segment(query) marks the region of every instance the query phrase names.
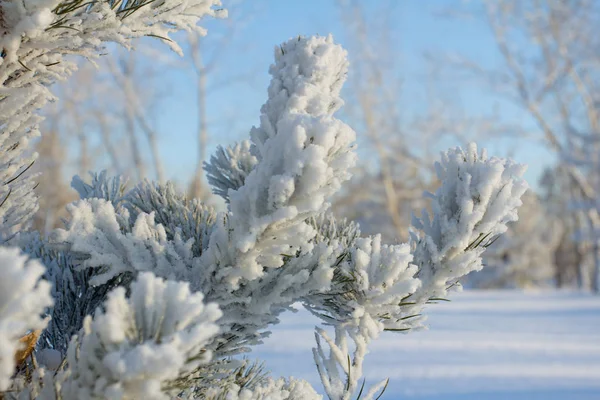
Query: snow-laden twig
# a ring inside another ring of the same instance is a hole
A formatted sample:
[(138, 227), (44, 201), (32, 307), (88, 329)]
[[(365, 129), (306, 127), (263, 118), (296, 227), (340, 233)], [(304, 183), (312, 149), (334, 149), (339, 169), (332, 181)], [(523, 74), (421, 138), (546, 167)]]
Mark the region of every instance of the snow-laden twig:
[(104, 309), (98, 309), (93, 319), (88, 317), (79, 337), (73, 338), (68, 353), (68, 370), (59, 378), (61, 382), (61, 395), (68, 399), (116, 398), (143, 399), (168, 399), (172, 381), (192, 373), (201, 365), (211, 360), (211, 352), (205, 349), (207, 344), (218, 332), (216, 321), (222, 315), (216, 304), (204, 305), (202, 293), (190, 293), (188, 283), (165, 281), (149, 273), (141, 273), (131, 287), (131, 293), (127, 299), (125, 288), (119, 287), (109, 294)]
[(106, 169), (98, 173), (91, 173), (91, 182), (87, 183), (78, 175), (74, 176), (71, 183), (71, 187), (77, 191), (81, 199), (88, 199), (95, 198), (104, 199), (116, 205), (120, 204), (127, 187), (127, 180), (123, 177), (119, 176), (113, 177), (108, 177)]
[(413, 218), (413, 226), (422, 232), (413, 231), (411, 235), (411, 244), (414, 249), (414, 262), (419, 268), (418, 277), (422, 283), (421, 289), (405, 301), (416, 303), (408, 308), (410, 312), (419, 313), (424, 303), (439, 298), (444, 298), (450, 287), (459, 287), (458, 279), (472, 271), (479, 271), (482, 267), (482, 255), (485, 250), (496, 238), (507, 230), (507, 223), (518, 220), (517, 210), (522, 204), (521, 197), (527, 189), (527, 183), (521, 178), (527, 167), (511, 161), (494, 157), (488, 158), (486, 151), (478, 152), (476, 145), (472, 144), (465, 150), (456, 148), (443, 153), (441, 162), (436, 163), (436, 171), (442, 186), (431, 196), (432, 217), (424, 210), (421, 219)]
[(207, 174), (208, 181), (212, 187), (214, 193), (220, 196), (227, 202), (229, 202), (229, 190), (237, 190), (244, 185), (246, 178), (254, 168), (258, 162), (257, 157), (251, 152), (251, 142), (246, 140), (226, 148), (218, 147), (215, 154), (211, 156), (210, 161), (204, 163), (204, 168)]
[(92, 60), (104, 52), (104, 43), (114, 42), (130, 48), (133, 39), (148, 36), (159, 37), (178, 53), (182, 50), (168, 35), (179, 30), (196, 31), (203, 35), (206, 30), (196, 25), (199, 19), (205, 16), (221, 17), (226, 15), (225, 11), (219, 9), (219, 0), (176, 0), (152, 1), (128, 0), (124, 1), (106, 0), (88, 2), (81, 0), (8, 0), (0, 3), (0, 47), (2, 54), (0, 61), (0, 174), (0, 234), (6, 237), (28, 221), (37, 208), (37, 201), (33, 191), (33, 178), (25, 173), (35, 160), (35, 154), (27, 153), (29, 142), (39, 134), (38, 126), (43, 118), (37, 113), (48, 101), (55, 100), (48, 88), (53, 82), (66, 79), (77, 67), (73, 54)]
[(36, 331), (44, 329), (48, 320), (41, 317), (52, 302), (49, 283), (41, 279), (45, 269), (37, 260), (30, 260), (16, 248), (0, 247), (0, 268), (2, 275), (0, 282), (0, 391), (8, 390), (15, 367), (15, 359), (17, 351), (22, 349), (23, 343), (18, 341), (30, 331)]
[(96, 268), (94, 276), (89, 283), (93, 285), (101, 285), (122, 274), (148, 271), (165, 278), (190, 281), (189, 268), (192, 264), (193, 255), (191, 249), (192, 241), (185, 242), (177, 235), (173, 241), (168, 240), (164, 226), (155, 223), (153, 214), (140, 213), (132, 224), (129, 223), (129, 215), (126, 209), (116, 210), (111, 202), (96, 198), (81, 200), (68, 206), (70, 218), (67, 228), (54, 231), (51, 239), (57, 243), (68, 244), (68, 250), (85, 268)]

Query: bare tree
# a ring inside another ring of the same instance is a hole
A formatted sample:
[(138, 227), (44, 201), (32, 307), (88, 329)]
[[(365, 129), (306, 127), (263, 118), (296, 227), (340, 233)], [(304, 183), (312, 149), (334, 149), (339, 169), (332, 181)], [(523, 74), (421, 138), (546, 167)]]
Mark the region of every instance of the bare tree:
[(224, 61), (225, 50), (231, 47), (231, 43), (243, 27), (243, 20), (248, 19), (249, 15), (230, 15), (230, 19), (226, 23), (226, 28), (220, 37), (211, 36), (211, 44), (207, 45), (205, 38), (191, 31), (186, 38), (189, 46), (187, 61), (187, 67), (191, 67), (194, 77), (196, 90), (197, 124), (196, 132), (197, 142), (197, 155), (196, 166), (193, 178), (188, 189), (188, 193), (191, 197), (205, 199), (211, 195), (205, 180), (203, 166), (206, 160), (207, 148), (210, 139), (209, 126), (207, 111), (208, 97), (217, 91), (222, 90), (232, 85), (253, 81), (254, 71), (248, 70), (241, 74), (228, 76), (222, 80), (214, 79), (215, 72), (222, 70), (221, 65)]
[(65, 148), (57, 130), (52, 130), (48, 129), (38, 142), (35, 149), (38, 154), (38, 158), (33, 167), (33, 171), (39, 173), (43, 173), (43, 179), (40, 178), (35, 190), (39, 197), (40, 207), (33, 220), (33, 227), (40, 232), (47, 233), (61, 224), (61, 217), (67, 216), (65, 206), (76, 198), (76, 193), (69, 188), (65, 181), (64, 174), (64, 161), (66, 154)]
[(485, 19), (492, 33), (502, 61), (494, 68), (485, 67), (477, 61), (463, 57), (454, 57), (447, 59), (453, 67), (486, 84), (492, 91), (522, 108), (535, 123), (541, 136), (548, 146), (557, 152), (573, 185), (577, 187), (578, 197), (573, 200), (586, 205), (586, 216), (585, 238), (590, 244), (590, 251), (594, 261), (592, 289), (599, 292), (600, 270), (600, 218), (598, 203), (600, 188), (598, 176), (600, 153), (600, 51), (600, 36), (596, 33), (600, 22), (600, 3), (592, 0), (503, 0), (487, 3), (474, 12), (476, 17)]
[(160, 75), (160, 70), (151, 64), (140, 67), (139, 53), (122, 51), (117, 58), (107, 58), (106, 63), (111, 74), (119, 97), (119, 111), (125, 127), (125, 132), (129, 140), (131, 152), (134, 163), (134, 172), (138, 181), (146, 177), (145, 170), (145, 163), (143, 159), (138, 136), (140, 131), (147, 141), (150, 150), (156, 178), (160, 183), (165, 181), (164, 167), (158, 147), (158, 134), (156, 129), (150, 121), (149, 115), (156, 107), (156, 103), (160, 97), (157, 91), (156, 81)]
[(204, 59), (202, 54), (201, 39), (197, 34), (190, 33), (188, 36), (188, 41), (190, 45), (190, 57), (192, 66), (196, 76), (196, 89), (198, 118), (197, 135), (198, 148), (196, 168), (190, 189), (189, 190), (191, 196), (195, 198), (203, 198), (208, 194), (205, 188), (203, 177), (203, 166), (206, 156), (206, 149), (208, 141), (208, 135), (206, 105), (206, 94), (207, 75), (210, 71), (215, 60), (209, 66), (205, 65)]
[[(145, 74), (143, 83), (136, 68), (136, 59), (122, 55), (104, 57), (102, 62), (108, 64), (108, 74), (100, 72), (92, 63), (84, 62), (67, 84), (57, 85), (54, 90), (62, 100), (46, 111), (45, 131), (50, 132), (37, 143), (36, 150), (40, 156), (33, 168), (42, 174), (37, 189), (41, 206), (33, 222), (43, 232), (60, 225), (65, 205), (74, 198), (69, 186), (70, 177), (74, 174), (85, 176), (92, 170), (110, 167), (113, 173), (125, 174), (140, 179), (144, 178), (145, 164), (142, 155), (141, 140), (147, 139), (150, 145), (158, 179), (165, 179), (156, 144), (156, 135), (147, 116), (151, 111), (151, 101), (157, 98), (147, 94), (152, 87), (151, 74)], [(77, 143), (75, 150), (69, 143)], [(125, 145), (116, 143), (121, 142), (126, 139)]]
[[(399, 102), (402, 80), (394, 65), (396, 61), (390, 42), (392, 32), (389, 19), (383, 18), (376, 27), (368, 20), (361, 3), (340, 1), (338, 4), (349, 41), (349, 48), (356, 58), (352, 60), (354, 70), (349, 82), (347, 116), (358, 126), (362, 127), (359, 133), (361, 139), (365, 141), (375, 156), (377, 164), (373, 173), (364, 168), (353, 182), (360, 186), (376, 181), (360, 192), (350, 187), (336, 203), (336, 209), (346, 216), (361, 222), (364, 229), (368, 232), (370, 226), (379, 225), (385, 218), (390, 222), (384, 231), (390, 239), (405, 240), (407, 233), (406, 228), (410, 211), (405, 207), (414, 208), (427, 182), (416, 171), (422, 165), (422, 161), (407, 144), (409, 139), (402, 126)], [(394, 7), (392, 2), (379, 6), (386, 7)], [(371, 212), (380, 209), (385, 210), (383, 219), (381, 212)]]
[(562, 228), (559, 243), (553, 254), (555, 270), (555, 281), (557, 289), (574, 285), (579, 288), (584, 288), (584, 264), (586, 248), (584, 244), (576, 240), (576, 233), (582, 230), (587, 219), (583, 210), (572, 207), (573, 199), (580, 198), (580, 190), (570, 177), (564, 165), (559, 165), (554, 168), (545, 171), (540, 182), (542, 190), (542, 200), (549, 218), (555, 218), (559, 220)]

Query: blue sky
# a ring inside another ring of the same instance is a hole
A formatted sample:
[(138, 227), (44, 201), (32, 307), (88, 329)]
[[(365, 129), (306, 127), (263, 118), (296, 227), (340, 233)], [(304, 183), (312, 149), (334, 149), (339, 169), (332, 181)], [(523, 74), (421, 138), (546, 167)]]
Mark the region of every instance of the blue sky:
[[(260, 107), (264, 101), (269, 80), (268, 68), (272, 60), (274, 46), (296, 35), (333, 34), (336, 40), (344, 46), (346, 39), (336, 0), (257, 0), (234, 3), (224, 0), (224, 6), (230, 10), (233, 21), (239, 21), (229, 42), (219, 51), (218, 68), (208, 78), (208, 84), (225, 81), (233, 77), (249, 75), (248, 79), (209, 93), (208, 108), (210, 143), (208, 154), (219, 144), (226, 144), (245, 138), (251, 126), (257, 123)], [(481, 21), (444, 18), (438, 15), (441, 10), (459, 6), (464, 7), (464, 1), (395, 2), (395, 7), (385, 10), (393, 25), (393, 40), (398, 64), (402, 69), (398, 74), (404, 79), (402, 107), (407, 114), (422, 112), (427, 105), (423, 93), (427, 77), (423, 55), (459, 53), (472, 57), (488, 67), (501, 61), (489, 32)], [(164, 80), (168, 87), (168, 94), (155, 117), (159, 127), (161, 154), (166, 167), (168, 178), (181, 182), (186, 181), (192, 175), (196, 162), (196, 136), (197, 116), (193, 77), (189, 72), (174, 69), (164, 71)], [(441, 83), (440, 87), (445, 88), (442, 100), (460, 106), (464, 113), (471, 115), (489, 114), (494, 108), (502, 118), (533, 127), (531, 121), (517, 108), (507, 102), (499, 101), (480, 90), (450, 79)], [(552, 163), (552, 156), (536, 138), (524, 139), (488, 140), (484, 137), (477, 140), (479, 144), (488, 148), (491, 153), (501, 156), (512, 155), (516, 160), (530, 164), (526, 177), (534, 187), (544, 166)], [(204, 42), (205, 57), (210, 60), (228, 28), (227, 21), (204, 21), (209, 32)], [(370, 18), (381, 18), (382, 1), (365, 2)], [(154, 40), (152, 46), (167, 52), (166, 46)], [(444, 142), (443, 146), (462, 144)], [(352, 63), (353, 53), (348, 55)]]

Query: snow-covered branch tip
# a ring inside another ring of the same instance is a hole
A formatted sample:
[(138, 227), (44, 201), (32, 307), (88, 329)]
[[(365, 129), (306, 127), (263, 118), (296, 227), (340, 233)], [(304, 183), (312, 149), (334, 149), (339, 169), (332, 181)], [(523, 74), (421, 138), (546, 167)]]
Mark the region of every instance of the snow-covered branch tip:
[(125, 288), (119, 287), (109, 294), (104, 309), (98, 309), (94, 318), (87, 317), (80, 335), (72, 340), (68, 353), (68, 368), (58, 379), (61, 384), (61, 396), (66, 399), (116, 398), (141, 399), (170, 399), (182, 392), (176, 380), (187, 378), (201, 366), (211, 360), (211, 353), (205, 346), (220, 331), (215, 322), (223, 315), (216, 304), (204, 304), (202, 293), (191, 293), (187, 283), (161, 280), (150, 273), (141, 273), (131, 287), (131, 293), (127, 299)]
[(328, 322), (335, 321), (340, 324), (361, 329), (366, 336), (375, 338), (380, 330), (405, 331), (420, 326), (422, 319), (422, 308), (426, 303), (444, 298), (450, 285), (457, 285), (458, 279), (472, 271), (482, 269), (481, 256), (486, 247), (499, 235), (506, 231), (508, 223), (517, 219), (517, 209), (522, 204), (521, 197), (528, 187), (521, 177), (526, 167), (508, 160), (487, 157), (485, 150), (479, 154), (473, 143), (465, 150), (458, 148), (443, 153), (441, 162), (435, 165), (442, 186), (434, 193), (430, 195), (433, 218), (425, 210), (421, 219), (414, 218), (414, 227), (411, 240), (410, 244), (392, 245), (383, 245), (379, 236), (358, 239), (347, 251), (345, 257), (337, 264), (330, 295), (318, 296), (311, 300), (310, 309)]
[[(251, 280), (261, 277), (266, 269), (281, 267), (284, 263), (282, 254), (294, 254), (299, 250), (308, 251), (307, 244), (316, 232), (305, 220), (323, 212), (328, 206), (327, 199), (340, 188), (342, 182), (350, 178), (349, 170), (354, 164), (356, 157), (353, 151), (354, 131), (332, 115), (342, 103), (338, 93), (345, 79), (347, 68), (346, 52), (329, 37), (297, 37), (275, 49), (275, 64), (270, 67), (272, 78), (268, 93), (269, 98), (261, 110), (260, 126), (251, 130), (253, 153), (259, 161), (238, 190), (228, 190), (231, 213), (228, 224), (231, 234), (227, 235), (227, 243), (211, 244), (212, 247), (232, 247), (231, 264), (221, 267), (217, 274), (226, 278), (235, 286), (243, 279)], [(213, 264), (218, 260), (205, 260)]]
[(88, 199), (95, 198), (104, 199), (118, 205), (121, 201), (127, 188), (127, 179), (120, 176), (108, 177), (106, 169), (98, 173), (90, 173), (91, 181), (88, 185), (80, 176), (76, 175), (72, 178), (71, 185), (72, 188), (77, 191), (81, 199)]
[(0, 281), (0, 392), (9, 389), (15, 369), (15, 363), (18, 358), (16, 353), (27, 344), (22, 340), (28, 332), (38, 332), (46, 327), (47, 319), (41, 317), (48, 307), (52, 306), (53, 302), (50, 293), (50, 285), (45, 281), (41, 279), (45, 269), (37, 260), (30, 260), (16, 248), (0, 247), (0, 267), (2, 274)]
[(93, 198), (75, 202), (67, 207), (71, 216), (66, 229), (57, 229), (51, 234), (51, 239), (55, 246), (65, 249), (73, 255), (74, 259), (81, 268), (97, 268), (90, 284), (101, 285), (122, 274), (136, 274), (140, 272), (151, 272), (161, 277), (176, 280), (194, 281), (190, 267), (193, 259), (192, 246), (193, 240), (183, 241), (179, 235), (169, 241), (165, 227), (154, 220), (154, 213), (139, 213), (134, 221), (130, 221), (129, 212), (124, 208), (115, 209), (112, 203), (103, 199)]
[(456, 285), (459, 278), (472, 271), (476, 271), (482, 268), (482, 252), (501, 234), (507, 230), (507, 224), (518, 219), (517, 210), (522, 204), (521, 197), (527, 189), (527, 183), (521, 178), (527, 167), (512, 161), (494, 157), (488, 158), (485, 149), (479, 153), (475, 144), (470, 144), (466, 150), (456, 148), (443, 153), (441, 162), (436, 163), (436, 171), (442, 186), (431, 197), (432, 217), (424, 210), (421, 218), (413, 218), (413, 226), (422, 233), (412, 232), (412, 244), (414, 248), (414, 262), (419, 268), (418, 276), (423, 283), (420, 299), (444, 297), (450, 285)]
[(257, 157), (251, 152), (251, 142), (246, 140), (226, 148), (218, 147), (215, 154), (211, 156), (210, 162), (204, 162), (204, 169), (207, 174), (208, 183), (213, 187), (213, 193), (219, 195), (229, 204), (229, 190), (236, 190), (243, 186), (247, 177), (254, 168), (258, 162)]
[[(421, 219), (415, 219), (414, 225), (423, 232), (412, 231), (412, 240), (409, 244), (393, 245), (382, 245), (380, 236), (357, 239), (344, 251), (336, 264), (330, 291), (307, 297), (306, 307), (325, 322), (335, 327), (335, 340), (330, 339), (325, 331), (318, 328), (316, 333), (317, 347), (312, 350), (326, 392), (332, 399), (350, 399), (357, 388), (368, 343), (377, 338), (382, 331), (405, 332), (422, 326), (424, 305), (444, 299), (449, 286), (456, 285), (460, 278), (470, 272), (482, 268), (481, 256), (486, 247), (499, 235), (507, 230), (506, 224), (517, 219), (517, 209), (522, 203), (520, 199), (528, 187), (522, 178), (525, 167), (503, 159), (487, 157), (485, 150), (479, 154), (475, 145), (470, 145), (466, 151), (458, 148), (443, 153), (441, 162), (435, 166), (442, 185), (435, 193), (430, 195), (433, 214), (431, 219), (425, 210)], [(355, 353), (351, 356), (348, 350), (347, 335), (355, 342)], [(329, 356), (324, 352), (322, 339), (329, 348)]]

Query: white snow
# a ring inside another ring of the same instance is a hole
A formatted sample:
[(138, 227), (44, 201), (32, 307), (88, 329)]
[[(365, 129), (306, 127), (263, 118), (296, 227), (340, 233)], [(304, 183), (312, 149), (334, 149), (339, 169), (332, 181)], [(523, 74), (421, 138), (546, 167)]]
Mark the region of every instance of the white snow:
[[(452, 302), (427, 306), (429, 330), (404, 334), (384, 333), (372, 343), (363, 369), (367, 380), (366, 388), (386, 377), (390, 377), (390, 383), (382, 399), (476, 399), (489, 400), (504, 399), (543, 400), (564, 399), (574, 400), (600, 399), (600, 297), (585, 294), (564, 292), (527, 293), (512, 291), (468, 291), (451, 295)], [(268, 369), (282, 376), (293, 376), (308, 380), (319, 392), (323, 390), (309, 350), (314, 346), (314, 327), (319, 321), (302, 309), (296, 314), (287, 313), (282, 318), (282, 323), (274, 327), (272, 335), (250, 355), (265, 360)]]

